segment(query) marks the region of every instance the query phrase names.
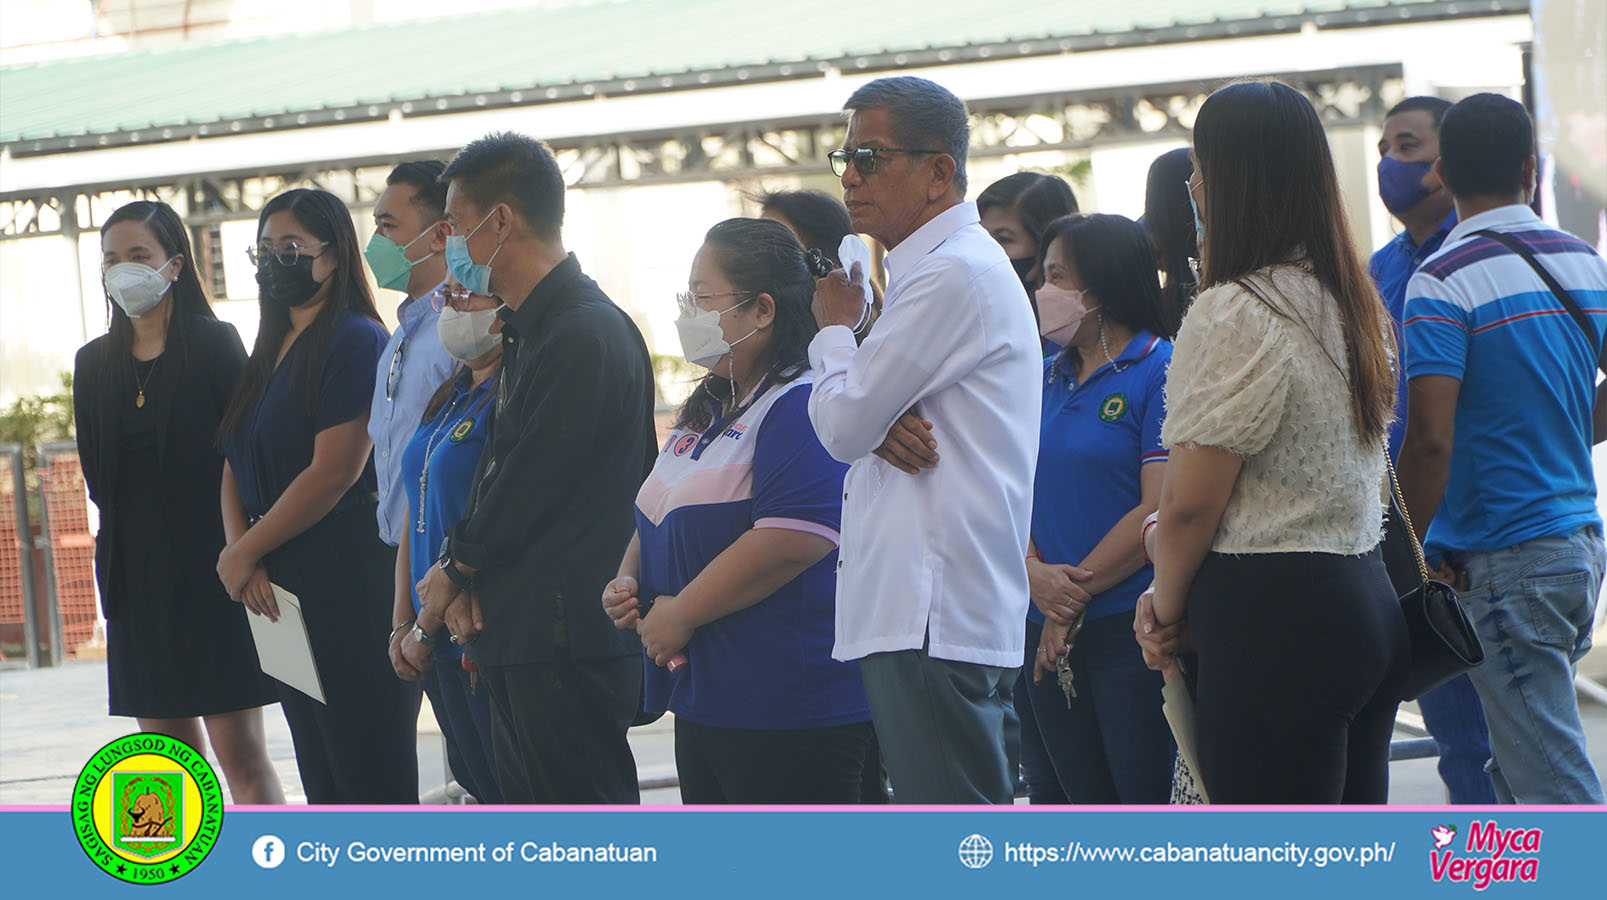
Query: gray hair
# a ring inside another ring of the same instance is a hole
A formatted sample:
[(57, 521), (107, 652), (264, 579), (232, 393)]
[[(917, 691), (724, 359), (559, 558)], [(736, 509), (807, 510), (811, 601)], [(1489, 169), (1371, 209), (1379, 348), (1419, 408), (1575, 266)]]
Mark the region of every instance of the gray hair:
[(966, 106), (956, 95), (932, 81), (912, 76), (879, 78), (857, 89), (843, 106), (845, 111), (880, 109), (887, 112), (895, 140), (904, 148), (938, 150), (951, 156), (957, 165), (954, 180), (963, 195), (967, 187), (966, 164), (970, 133)]

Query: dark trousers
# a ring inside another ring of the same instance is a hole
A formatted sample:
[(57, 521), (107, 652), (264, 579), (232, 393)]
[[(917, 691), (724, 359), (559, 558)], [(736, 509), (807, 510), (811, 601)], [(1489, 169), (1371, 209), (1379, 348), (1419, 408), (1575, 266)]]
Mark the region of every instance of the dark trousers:
[(482, 804), (498, 804), (503, 801), (497, 779), (491, 736), (489, 691), (483, 683), (472, 687), (470, 678), (457, 659), (438, 659), (422, 683), (446, 744), (448, 764), (454, 778), (464, 790)]
[(861, 660), (861, 672), (876, 731), (896, 802), (903, 804), (1012, 804), (1020, 751), (1019, 726), (1010, 695), (1018, 670), (934, 658), (924, 649), (874, 653)]
[[(1021, 745), (1021, 768), (1030, 804), (1037, 805), (1065, 805), (1069, 802), (1061, 785), (1038, 725), (1029, 694), (1034, 686), (1032, 680), (1036, 656), (1043, 625), (1029, 620), (1026, 625), (1025, 658), (1021, 672), (1013, 688), (1013, 705), (1020, 723)], [(1050, 684), (1054, 680), (1046, 676), (1045, 682)]]
[(1404, 619), (1376, 549), (1362, 558), (1319, 553), (1208, 554), (1189, 590), (1187, 613), (1197, 650), (1196, 733), (1203, 781), (1213, 804), (1387, 803), (1389, 743), (1409, 654)]
[(867, 749), (873, 736), (869, 722), (813, 729), (768, 730), (724, 728), (697, 724), (681, 717), (674, 718), (676, 763), (682, 801), (687, 804), (852, 804), (859, 803)]
[(283, 711), (291, 732), (303, 789), (310, 804), (415, 804), (419, 803), (416, 724), (420, 700), (420, 686), (397, 679), (383, 648), (390, 628), (395, 555), (376, 535), (373, 505), (361, 505), (330, 515), (268, 556), (266, 563), (271, 580), (298, 597), (326, 702), (322, 704), (293, 688), (277, 683)]
[(491, 708), (491, 739), (503, 801), (512, 804), (634, 804), (640, 802), (636, 765), (625, 735), (637, 712), (642, 679), (640, 654), (620, 658), (497, 666), (481, 664), (481, 690), (488, 690)]
[[(1077, 696), (1069, 701), (1051, 673), (1035, 684), (1024, 675), (1029, 711), (1049, 771), (1035, 774), (1039, 785), (1035, 793), (1033, 767), (1027, 766), (1029, 795), (1033, 803), (1054, 802), (1078, 804), (1166, 804), (1169, 800), (1175, 743), (1162, 711), (1162, 675), (1147, 668), (1133, 634), (1131, 615), (1120, 614), (1086, 621), (1069, 655)], [(1029, 622), (1027, 638), (1035, 655), (1043, 626)], [(1059, 800), (1039, 800), (1040, 796), (1059, 796)], [(1027, 716), (1023, 716), (1023, 736), (1026, 732)], [(1024, 736), (1023, 759), (1028, 759)]]

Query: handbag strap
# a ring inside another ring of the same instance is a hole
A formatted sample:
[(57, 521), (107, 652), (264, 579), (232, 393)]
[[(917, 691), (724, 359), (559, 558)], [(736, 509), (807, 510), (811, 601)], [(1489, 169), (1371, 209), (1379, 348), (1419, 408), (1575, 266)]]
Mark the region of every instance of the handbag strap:
[(1395, 502), (1404, 522), (1415, 561), (1425, 584), (1430, 580), (1423, 549), (1414, 529), (1392, 461), (1386, 444), (1383, 452)]
[[(1531, 249), (1510, 235), (1488, 229), (1473, 232), (1473, 236), (1482, 237), (1496, 241), (1518, 255), (1535, 271), (1585, 335), (1589, 345), (1596, 346), (1598, 338), (1586, 315), (1571, 295), (1538, 260)], [(1607, 373), (1607, 361), (1602, 356), (1607, 347), (1600, 347), (1597, 353), (1597, 366)]]

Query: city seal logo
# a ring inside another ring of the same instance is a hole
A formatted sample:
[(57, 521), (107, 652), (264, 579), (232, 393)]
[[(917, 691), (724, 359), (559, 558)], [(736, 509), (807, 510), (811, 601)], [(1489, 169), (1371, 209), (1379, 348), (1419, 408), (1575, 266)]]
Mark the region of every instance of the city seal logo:
[(471, 434), (475, 425), (474, 419), (470, 418), (462, 421), (459, 425), (454, 428), (449, 437), (450, 442), (455, 444), (459, 443)]
[(1106, 423), (1114, 423), (1121, 419), (1127, 410), (1128, 406), (1128, 399), (1124, 393), (1115, 393), (1106, 397), (1101, 403), (1099, 411), (1099, 419)]
[(171, 882), (193, 870), (208, 856), (219, 837), (223, 813), (222, 789), (218, 778), (203, 755), (176, 738), (142, 732), (115, 740), (102, 747), (81, 770), (73, 788), (71, 812), (75, 834), (90, 860), (109, 875), (138, 885)]

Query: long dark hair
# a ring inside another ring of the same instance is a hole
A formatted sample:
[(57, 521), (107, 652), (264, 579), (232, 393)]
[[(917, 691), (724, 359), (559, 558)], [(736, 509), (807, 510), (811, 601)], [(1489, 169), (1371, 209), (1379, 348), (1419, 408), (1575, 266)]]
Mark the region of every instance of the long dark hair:
[(1163, 294), (1169, 320), (1179, 323), (1197, 288), (1197, 277), (1189, 260), (1198, 258), (1197, 239), (1187, 185), (1193, 167), (1187, 148), (1180, 148), (1161, 155), (1152, 162), (1148, 172), (1143, 223), (1156, 251), (1159, 268), (1166, 276)]
[[(115, 210), (101, 226), (100, 232), (103, 242), (109, 229), (118, 223), (133, 222), (147, 226), (169, 257), (182, 255), (183, 261), (176, 280), (169, 289), (169, 309), (164, 353), (176, 349), (182, 359), (188, 359), (188, 321), (190, 317), (216, 318), (200, 280), (187, 230), (177, 212), (164, 202), (143, 200), (129, 203)], [(133, 330), (130, 318), (106, 293), (109, 322), (107, 364), (102, 367), (103, 376), (110, 385), (131, 384), (134, 374), (132, 366), (118, 363), (132, 355)]]
[[(770, 294), (776, 306), (765, 366), (778, 383), (790, 382), (809, 368), (807, 347), (819, 329), (812, 312), (814, 285), (803, 251), (791, 230), (772, 219), (732, 218), (716, 224), (705, 236), (705, 244), (713, 249), (718, 266), (735, 290)], [(702, 379), (679, 410), (675, 428), (707, 429), (713, 420), (712, 408), (731, 393), (730, 381), (711, 372)]]
[[(1045, 267), (1050, 245), (1057, 240), (1063, 241), (1066, 255), (1076, 269), (1085, 290), (1099, 297), (1099, 311), (1108, 319), (1136, 332), (1144, 331), (1164, 337), (1175, 334), (1177, 323), (1165, 306), (1159, 281), (1154, 249), (1143, 226), (1123, 216), (1110, 214), (1067, 216), (1050, 223), (1044, 233), (1039, 259), (1040, 267)], [(1076, 360), (1076, 349), (1069, 345), (1062, 351), (1061, 360)]]
[(1369, 443), (1378, 441), (1391, 417), (1396, 388), (1390, 364), (1392, 335), (1382, 322), (1383, 308), (1352, 239), (1327, 138), (1320, 118), (1308, 99), (1289, 85), (1269, 80), (1238, 83), (1217, 90), (1201, 106), (1194, 129), (1194, 154), (1203, 172), (1205, 201), (1201, 288), (1240, 282), (1253, 273), (1278, 264), (1303, 259), (1335, 302), (1342, 326), (1354, 417), (1360, 438)]
[[(321, 252), (334, 254), (335, 267), (328, 279), (333, 283), (319, 313), (298, 339), (306, 345), (297, 355), (292, 375), (309, 419), (314, 415), (319, 397), (324, 357), (335, 317), (346, 310), (377, 322), (381, 321), (364, 275), (361, 254), (351, 216), (341, 200), (325, 190), (293, 189), (271, 199), (260, 212), (257, 235), (259, 240), (269, 217), (279, 212), (289, 212), (308, 233), (327, 244)], [(254, 346), (220, 427), (220, 437), (234, 431), (257, 405), (274, 370), (284, 339), (292, 326), (288, 307), (259, 301), (259, 327)]]

